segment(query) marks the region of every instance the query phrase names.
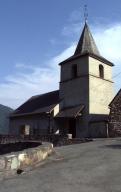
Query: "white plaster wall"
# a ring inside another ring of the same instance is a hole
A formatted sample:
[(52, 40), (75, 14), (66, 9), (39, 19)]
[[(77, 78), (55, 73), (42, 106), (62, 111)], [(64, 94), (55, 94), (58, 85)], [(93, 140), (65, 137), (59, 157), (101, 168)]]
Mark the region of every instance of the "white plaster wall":
[[(109, 110), (108, 106), (112, 99), (113, 99), (114, 95), (113, 87), (112, 76), (112, 67), (108, 65), (90, 57), (89, 60), (89, 95), (89, 113), (92, 114), (109, 114)], [(99, 78), (99, 66), (100, 64), (104, 66), (104, 79)], [(95, 76), (92, 76), (93, 75)]]
[(98, 60), (91, 57), (89, 57), (89, 74), (99, 77), (99, 65), (103, 65), (104, 69), (104, 79), (111, 81), (112, 81), (112, 69), (113, 67), (106, 64)]
[(85, 104), (86, 108), (88, 105), (88, 85), (89, 87), (88, 82), (88, 77), (79, 77), (81, 78), (77, 78), (61, 84), (60, 87), (60, 97), (63, 101), (63, 107), (75, 106), (81, 104)]
[(88, 57), (83, 57), (76, 59), (69, 62), (65, 64), (61, 65), (61, 82), (64, 81), (68, 80), (72, 78), (72, 65), (77, 64), (77, 72), (78, 76), (86, 74), (88, 74)]
[[(70, 62), (61, 66), (61, 75), (60, 92), (60, 99), (64, 102), (60, 104), (62, 105), (60, 106), (64, 107), (75, 106), (81, 104), (85, 104), (85, 105), (87, 109), (88, 104), (89, 88), (88, 90), (89, 85), (88, 76), (88, 57), (86, 56), (73, 60)], [(73, 78), (72, 80), (72, 66), (73, 64), (77, 64), (77, 78)]]

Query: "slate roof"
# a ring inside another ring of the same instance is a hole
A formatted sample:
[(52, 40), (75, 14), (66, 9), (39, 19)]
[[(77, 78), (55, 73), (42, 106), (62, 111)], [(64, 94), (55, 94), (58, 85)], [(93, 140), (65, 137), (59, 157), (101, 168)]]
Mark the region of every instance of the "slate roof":
[(72, 60), (80, 58), (80, 57), (89, 56), (98, 60), (107, 64), (111, 66), (114, 66), (114, 64), (103, 57), (101, 56), (95, 42), (93, 37), (90, 31), (89, 27), (87, 23), (86, 22), (80, 38), (74, 54), (73, 56), (72, 56), (60, 63), (60, 65), (67, 63)]
[(46, 113), (51, 111), (59, 102), (59, 90), (58, 90), (51, 92), (40, 95), (34, 96), (32, 97), (22, 105), (14, 111), (14, 113), (10, 116), (18, 116), (22, 115), (31, 114)]
[(65, 118), (69, 118), (73, 117), (71, 118), (76, 117), (80, 114), (80, 111), (81, 113), (84, 108), (84, 105), (80, 105), (78, 106), (66, 108), (59, 112), (59, 115), (58, 113), (56, 117), (57, 117), (61, 118), (59, 117), (63, 118), (61, 117)]
[(88, 26), (86, 22), (83, 30), (79, 41), (75, 52), (74, 55), (82, 54), (87, 53), (91, 53), (97, 55), (101, 56), (100, 55), (100, 54), (95, 42)]

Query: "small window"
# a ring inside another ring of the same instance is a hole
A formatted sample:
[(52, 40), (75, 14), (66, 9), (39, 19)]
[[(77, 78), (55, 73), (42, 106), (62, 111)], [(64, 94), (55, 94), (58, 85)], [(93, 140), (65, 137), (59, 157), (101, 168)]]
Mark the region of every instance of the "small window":
[(72, 68), (72, 78), (76, 78), (77, 76), (77, 65), (73, 65)]
[(99, 77), (103, 79), (104, 79), (104, 69), (103, 65), (99, 65)]

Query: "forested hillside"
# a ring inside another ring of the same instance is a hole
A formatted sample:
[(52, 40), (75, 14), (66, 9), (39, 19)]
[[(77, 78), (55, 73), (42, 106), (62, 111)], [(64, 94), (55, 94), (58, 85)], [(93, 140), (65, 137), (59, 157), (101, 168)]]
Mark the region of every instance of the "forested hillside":
[(12, 111), (13, 113), (13, 109), (10, 108), (0, 104), (0, 134), (8, 134), (9, 126), (9, 116)]

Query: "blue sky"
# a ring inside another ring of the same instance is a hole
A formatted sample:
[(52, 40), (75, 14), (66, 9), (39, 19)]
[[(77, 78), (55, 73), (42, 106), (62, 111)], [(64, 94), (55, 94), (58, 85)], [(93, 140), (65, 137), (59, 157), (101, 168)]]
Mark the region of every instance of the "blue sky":
[[(88, 21), (92, 32), (102, 55), (116, 64), (114, 71), (114, 75), (121, 71), (121, 1), (112, 1), (108, 0), (106, 1), (88, 0), (84, 1), (78, 0), (73, 1), (67, 0), (63, 0), (59, 1), (55, 0), (50, 1), (44, 0), (0, 0), (0, 91), (0, 103), (15, 108), (27, 99), (33, 95), (38, 94), (56, 89), (58, 89), (59, 75), (59, 70), (58, 63), (73, 54), (74, 49), (80, 35), (84, 23), (83, 12), (84, 3), (88, 5), (89, 18)], [(115, 79), (115, 85), (116, 91), (121, 87), (120, 83), (121, 75), (120, 75)]]

